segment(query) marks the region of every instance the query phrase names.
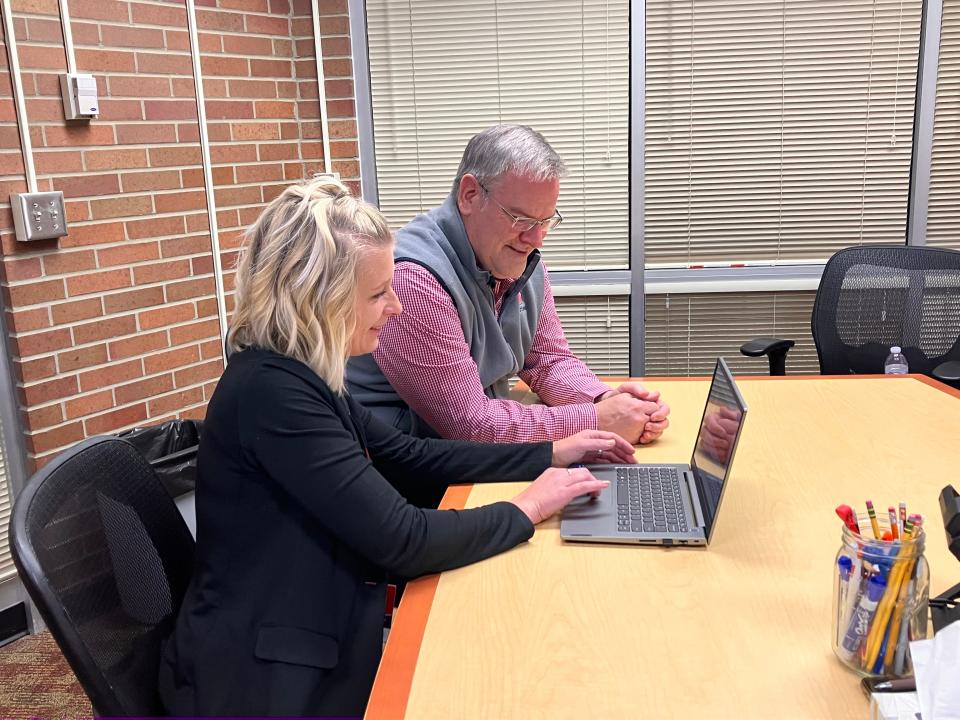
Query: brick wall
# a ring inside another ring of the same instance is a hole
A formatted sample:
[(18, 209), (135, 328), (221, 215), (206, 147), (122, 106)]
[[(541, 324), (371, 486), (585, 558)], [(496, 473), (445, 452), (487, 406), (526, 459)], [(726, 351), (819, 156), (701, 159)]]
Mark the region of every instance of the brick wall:
[[(70, 235), (57, 241), (15, 242), (7, 194), (26, 190), (5, 46), (0, 59), (0, 275), (8, 339), (29, 454), (36, 467), (81, 438), (176, 417), (201, 417), (222, 369), (207, 203), (214, 202), (228, 308), (232, 308), (233, 269), (243, 230), (287, 183), (324, 168), (310, 0), (198, 0), (196, 12), (214, 191), (212, 200), (205, 193), (196, 98), (183, 1), (70, 0), (77, 70), (96, 75), (101, 102), (101, 117), (89, 123), (63, 120), (58, 76), (66, 67), (57, 0), (13, 0), (15, 30), (39, 189), (64, 191)], [(359, 171), (346, 0), (319, 0), (333, 169), (359, 190)]]

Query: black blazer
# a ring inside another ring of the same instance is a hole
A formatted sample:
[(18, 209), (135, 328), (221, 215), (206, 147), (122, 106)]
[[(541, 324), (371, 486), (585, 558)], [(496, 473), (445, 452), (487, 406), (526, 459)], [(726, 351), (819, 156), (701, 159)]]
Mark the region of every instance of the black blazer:
[(412, 438), (379, 421), (348, 397), (337, 396), (311, 369), (296, 360), (260, 349), (247, 349), (233, 355), (209, 404), (199, 451), (196, 503), (198, 537), (193, 575), (172, 636), (165, 645), (159, 680), (160, 693), (171, 715), (362, 715), (381, 654), (386, 575), (391, 574), (409, 578), (465, 565), (506, 550), (532, 537), (533, 524), (514, 504), (504, 502), (465, 511), (424, 510), (406, 502), (402, 492), (427, 488), (437, 492), (451, 482), (530, 480), (551, 464), (551, 444), (490, 445)]

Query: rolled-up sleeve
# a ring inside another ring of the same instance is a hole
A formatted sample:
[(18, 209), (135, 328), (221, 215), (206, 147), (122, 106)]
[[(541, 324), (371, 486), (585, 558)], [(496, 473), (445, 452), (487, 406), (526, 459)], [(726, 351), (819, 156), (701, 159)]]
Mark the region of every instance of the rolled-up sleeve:
[[(511, 400), (491, 399), (484, 394), (477, 366), (470, 353), (453, 300), (429, 271), (414, 263), (402, 262), (396, 265), (393, 286), (404, 308), (403, 313), (389, 321), (381, 333), (379, 346), (374, 356), (384, 375), (405, 403), (444, 438), (490, 442), (532, 442), (557, 440), (585, 429), (596, 429), (596, 412), (588, 391), (576, 390), (581, 399), (573, 404), (559, 403), (551, 408), (549, 399), (540, 395), (549, 405), (525, 405)], [(552, 335), (533, 359), (534, 371), (544, 366), (544, 382), (563, 383), (561, 368), (553, 372), (547, 368), (555, 354), (557, 340)], [(564, 400), (564, 390), (558, 388), (551, 397)], [(559, 325), (551, 295), (551, 312)]]

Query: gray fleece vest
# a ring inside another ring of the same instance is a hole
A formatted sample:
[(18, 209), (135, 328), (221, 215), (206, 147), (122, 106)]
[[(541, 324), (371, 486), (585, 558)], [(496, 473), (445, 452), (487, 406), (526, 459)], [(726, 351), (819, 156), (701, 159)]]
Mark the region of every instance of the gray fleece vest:
[[(492, 289), (495, 280), (490, 273), (479, 268), (457, 207), (455, 197), (451, 194), (440, 207), (416, 217), (396, 234), (395, 262), (414, 262), (428, 270), (451, 297), (457, 309), (462, 329), (472, 357), (477, 365), (484, 392), (489, 398), (505, 398), (509, 391), (509, 380), (522, 368), (535, 334), (544, 297), (544, 273), (538, 250), (530, 255), (524, 273), (508, 290), (501, 305), (500, 317), (496, 314)], [(347, 385), (351, 395), (381, 419), (403, 431), (422, 437), (437, 436), (436, 432), (410, 410), (388, 382), (370, 354), (350, 359), (347, 371)], [(456, 392), (458, 388), (432, 388), (437, 395)]]

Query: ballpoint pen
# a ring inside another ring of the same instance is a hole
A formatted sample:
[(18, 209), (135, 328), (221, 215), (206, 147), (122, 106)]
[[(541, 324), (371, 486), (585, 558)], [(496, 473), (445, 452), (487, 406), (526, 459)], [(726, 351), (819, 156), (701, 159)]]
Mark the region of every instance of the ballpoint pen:
[(878, 675), (882, 673), (884, 658), (887, 649), (889, 645), (890, 636), (889, 633), (885, 632), (883, 638), (878, 654), (877, 658), (872, 668), (864, 668), (870, 670), (873, 674)]
[[(905, 661), (908, 639), (908, 632), (910, 623), (908, 617), (902, 617), (897, 646), (894, 659), (893, 672), (896, 675), (901, 675), (904, 670)], [(906, 596), (908, 599), (913, 597), (915, 585), (915, 580), (911, 579), (907, 589)]]
[(916, 680), (912, 677), (908, 678), (901, 678), (884, 681), (873, 685), (873, 691), (899, 692), (902, 691), (916, 691)]
[(872, 677), (864, 677), (861, 682), (861, 686), (865, 695), (869, 698), (873, 692), (883, 693), (908, 692), (917, 690), (914, 677), (889, 679)]
[(839, 633), (843, 632), (847, 625), (847, 602), (849, 591), (850, 579), (852, 574), (853, 562), (849, 556), (841, 555), (837, 560), (839, 572), (839, 581), (837, 610), (840, 620), (837, 625), (838, 632), (838, 642), (842, 641), (842, 637)]

